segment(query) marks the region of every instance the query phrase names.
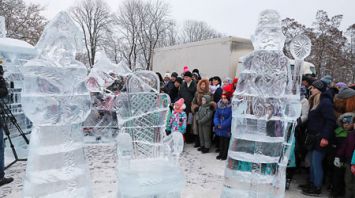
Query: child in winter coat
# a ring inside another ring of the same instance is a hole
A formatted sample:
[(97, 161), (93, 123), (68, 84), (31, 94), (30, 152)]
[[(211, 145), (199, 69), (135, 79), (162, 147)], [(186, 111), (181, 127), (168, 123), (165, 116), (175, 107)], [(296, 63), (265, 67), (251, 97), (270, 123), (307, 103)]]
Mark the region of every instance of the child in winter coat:
[(203, 96), (201, 100), (201, 105), (199, 109), (195, 115), (199, 133), (200, 144), (201, 148), (197, 149), (203, 153), (208, 153), (211, 145), (211, 129), (212, 119), (214, 108), (214, 102), (212, 102), (212, 97), (209, 95), (203, 95)]
[(346, 122), (343, 118), (343, 122), (345, 122), (349, 125), (352, 125), (353, 129), (353, 131), (349, 133), (345, 141), (341, 146), (339, 150), (337, 150), (336, 158), (334, 160), (334, 165), (338, 167), (342, 166), (342, 162), (344, 163), (345, 169), (345, 197), (355, 197), (355, 179), (354, 170), (354, 166), (352, 165), (352, 161), (353, 153), (355, 149), (355, 129), (354, 131), (355, 123), (355, 117), (350, 117)]
[(225, 94), (223, 94), (220, 101), (219, 101), (217, 105), (217, 109), (214, 116), (214, 122), (215, 130), (214, 128), (215, 133), (219, 138), (220, 143), (219, 144), (220, 150), (219, 155), (215, 159), (226, 160), (227, 158), (229, 142), (231, 134), (232, 111), (232, 107), (231, 105), (230, 98)]
[(172, 131), (170, 132), (178, 131), (182, 133), (183, 134), (185, 134), (186, 130), (186, 126), (187, 116), (184, 110), (186, 108), (184, 103), (184, 99), (182, 98), (180, 99), (174, 103), (174, 106), (172, 114), (171, 114), (169, 123), (167, 129), (167, 131)]
[[(335, 141), (333, 141), (332, 150), (335, 150), (331, 153), (338, 153), (342, 148), (342, 146), (345, 142), (347, 137), (351, 132), (353, 130), (353, 126), (352, 121), (355, 116), (355, 114), (353, 113), (346, 113), (341, 115), (340, 115), (337, 121), (338, 128), (336, 128), (335, 133)], [(340, 196), (344, 196), (344, 188), (345, 184), (344, 181), (345, 167), (341, 166), (340, 159), (340, 158), (335, 157), (334, 159), (334, 154), (333, 155), (334, 167), (331, 167), (332, 173), (331, 181), (332, 185), (332, 193), (331, 191), (332, 196), (336, 197)]]

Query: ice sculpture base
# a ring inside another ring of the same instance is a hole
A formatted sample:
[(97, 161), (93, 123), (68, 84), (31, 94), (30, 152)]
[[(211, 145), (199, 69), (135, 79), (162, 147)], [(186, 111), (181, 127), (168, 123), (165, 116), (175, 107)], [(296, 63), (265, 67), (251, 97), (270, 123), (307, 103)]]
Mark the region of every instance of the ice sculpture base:
[(89, 170), (85, 160), (84, 151), (83, 137), (80, 130), (81, 126), (79, 123), (75, 125), (55, 126), (35, 126), (32, 131), (30, 145), (26, 174), (24, 182), (24, 197), (49, 198), (60, 198), (64, 197), (69, 198), (87, 198), (91, 196)]
[(129, 167), (125, 168), (119, 166), (119, 186), (120, 192), (118, 197), (123, 198), (169, 198), (179, 198), (184, 185), (184, 181), (183, 174), (179, 166), (173, 163), (167, 158), (157, 158), (153, 159), (139, 159), (130, 161)]

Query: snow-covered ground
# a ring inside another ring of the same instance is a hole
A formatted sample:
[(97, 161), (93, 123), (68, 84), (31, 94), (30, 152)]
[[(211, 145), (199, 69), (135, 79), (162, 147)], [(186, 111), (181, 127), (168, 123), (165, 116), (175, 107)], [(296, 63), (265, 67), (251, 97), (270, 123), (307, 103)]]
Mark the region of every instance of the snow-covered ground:
[[(218, 198), (222, 191), (223, 175), (225, 165), (225, 161), (220, 161), (215, 159), (217, 154), (213, 152), (206, 154), (202, 154), (193, 148), (191, 144), (187, 144), (181, 157), (180, 162), (181, 166), (184, 171), (186, 180), (186, 185), (182, 195), (183, 198)], [(91, 173), (94, 197), (97, 198), (114, 198), (116, 193), (116, 178), (115, 167), (116, 161), (115, 148), (113, 144), (90, 144), (86, 146), (86, 151)], [(7, 176), (10, 176), (16, 178), (13, 183), (0, 187), (0, 198), (20, 198), (23, 185), (22, 182), (25, 172), (25, 162), (18, 162), (6, 171)], [(286, 198), (295, 198), (304, 197), (297, 188), (297, 184), (302, 182), (297, 180), (292, 183), (291, 188), (286, 194)]]

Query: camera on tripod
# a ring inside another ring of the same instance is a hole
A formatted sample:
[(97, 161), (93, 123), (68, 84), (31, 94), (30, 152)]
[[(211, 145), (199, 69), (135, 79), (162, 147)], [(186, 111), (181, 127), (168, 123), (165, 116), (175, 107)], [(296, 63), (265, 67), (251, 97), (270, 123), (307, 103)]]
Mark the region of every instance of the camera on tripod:
[(9, 126), (8, 128), (8, 123), (10, 123), (16, 128), (19, 133), (23, 138), (25, 140), (26, 144), (30, 144), (28, 139), (22, 130), (17, 121), (11, 110), (7, 104), (4, 98), (9, 94), (7, 87), (6, 82), (3, 76), (4, 74), (4, 70), (2, 65), (2, 61), (0, 61), (0, 124), (6, 136), (6, 138), (9, 142), (12, 151), (15, 159), (8, 165), (4, 168), (6, 169), (13, 165), (14, 164), (18, 161), (26, 161), (26, 159), (19, 159), (14, 145), (11, 138), (10, 133)]

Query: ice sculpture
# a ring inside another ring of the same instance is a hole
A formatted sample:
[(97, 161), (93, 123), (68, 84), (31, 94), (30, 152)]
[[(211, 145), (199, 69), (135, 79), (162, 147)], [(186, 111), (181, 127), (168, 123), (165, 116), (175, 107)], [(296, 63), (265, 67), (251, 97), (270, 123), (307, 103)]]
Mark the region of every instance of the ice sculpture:
[[(10, 109), (12, 113), (15, 117), (20, 127), (27, 137), (31, 130), (32, 124), (26, 117), (22, 109), (21, 99), (21, 95), (23, 84), (23, 76), (18, 68), (21, 68), (25, 62), (37, 56), (37, 52), (33, 46), (26, 42), (18, 39), (6, 38), (6, 31), (4, 18), (0, 16), (0, 56), (1, 64), (5, 72), (4, 77), (7, 83), (9, 93), (3, 102), (7, 103), (7, 105)], [(25, 139), (20, 135), (18, 130), (13, 124), (7, 123), (10, 132), (10, 136), (12, 140), (17, 153), (18, 158), (22, 159), (27, 157), (28, 146)], [(5, 147), (5, 166), (9, 165), (14, 159), (14, 155), (12, 151), (10, 146)]]
[(6, 37), (7, 32), (6, 29), (5, 18), (2, 16), (0, 16), (0, 38), (2, 38)]
[[(300, 98), (298, 89), (300, 85), (300, 68), (298, 64), (292, 72), (287, 58), (282, 51), (285, 38), (282, 33), (279, 13), (273, 10), (265, 10), (260, 15), (258, 25), (254, 35), (252, 39), (255, 51), (243, 58), (243, 66), (233, 100), (233, 108), (232, 135), (228, 155), (227, 166), (225, 172), (224, 190), (221, 197), (225, 198), (244, 197), (257, 198), (255, 197), (270, 198), (284, 197), (285, 189), (285, 171), (288, 160), (289, 147), (290, 143), (289, 139), (293, 137), (294, 122), (300, 115)], [(300, 39), (292, 45), (299, 47), (291, 50), (303, 55), (299, 59), (307, 55), (303, 40)]]
[(140, 71), (131, 74), (128, 79), (127, 84), (127, 92), (119, 94), (115, 104), (119, 129), (121, 133), (117, 136), (118, 150), (118, 197), (125, 198), (144, 198), (148, 197), (165, 198), (165, 197), (174, 198), (180, 197), (184, 182), (183, 174), (178, 164), (177, 160), (183, 148), (183, 141), (182, 134), (178, 132), (174, 132), (170, 135), (166, 137), (165, 128), (166, 117), (169, 109), (170, 100), (168, 94), (159, 94), (159, 81), (157, 77), (153, 72), (145, 71)]
[[(184, 185), (184, 178), (178, 164), (178, 159), (184, 144), (182, 134), (174, 131), (170, 136), (166, 136), (165, 129), (165, 124), (167, 113), (169, 109), (170, 100), (168, 95), (159, 93), (160, 88), (159, 80), (157, 76), (154, 72), (141, 70), (133, 72), (123, 65), (116, 65), (111, 63), (103, 53), (101, 53), (89, 75), (86, 82), (87, 86), (92, 93), (92, 97), (94, 101), (93, 112), (94, 116), (98, 111), (104, 117), (91, 119), (89, 118), (84, 125), (86, 128), (89, 124), (95, 130), (93, 135), (99, 135), (106, 138), (115, 138), (117, 143), (118, 163), (118, 197), (127, 197), (131, 198), (146, 197), (180, 197), (180, 193)], [(115, 131), (119, 131), (118, 135), (110, 133), (107, 129), (96, 130), (101, 127), (106, 127), (110, 125), (100, 124), (114, 121), (111, 115), (115, 115), (116, 127)], [(115, 89), (110, 89), (113, 85)]]
[(129, 68), (122, 64), (112, 64), (104, 52), (98, 52), (95, 57), (96, 61), (87, 78), (86, 83), (87, 87), (91, 93), (92, 105), (91, 112), (83, 124), (84, 135), (89, 136), (85, 138), (85, 142), (107, 142), (114, 141), (117, 134), (117, 120), (114, 106), (117, 95), (126, 91), (126, 82), (128, 77), (132, 72)]
[(81, 33), (67, 13), (61, 11), (45, 28), (43, 33), (36, 47), (40, 53), (38, 57), (26, 63), (21, 70), (24, 76), (24, 88), (22, 98), (25, 113), (34, 124), (30, 142), (30, 146), (23, 193), (23, 197), (80, 198), (87, 198), (92, 196), (90, 185), (90, 175), (84, 154), (84, 150), (83, 139), (81, 131), (81, 124), (89, 114), (90, 110), (90, 98), (89, 93), (85, 85), (85, 81), (87, 72), (86, 67), (81, 63), (75, 60), (76, 49), (80, 47), (81, 38)]

